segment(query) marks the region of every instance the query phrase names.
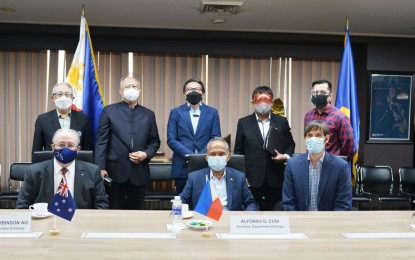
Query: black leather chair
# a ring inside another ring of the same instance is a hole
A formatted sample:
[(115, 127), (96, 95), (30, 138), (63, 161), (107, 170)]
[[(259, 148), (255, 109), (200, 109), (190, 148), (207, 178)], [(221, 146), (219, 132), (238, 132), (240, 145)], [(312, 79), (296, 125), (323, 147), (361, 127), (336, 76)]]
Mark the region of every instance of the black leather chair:
[[(32, 162), (34, 163), (41, 162), (52, 159), (53, 157), (53, 151), (37, 151), (33, 153)], [(78, 150), (77, 160), (81, 160), (86, 162), (93, 163), (93, 152), (88, 150), (80, 150), (79, 152)]]
[(1, 193), (0, 198), (1, 201), (17, 201), (18, 194), (21, 187), (21, 185), (16, 189), (15, 190), (13, 186), (13, 182), (15, 182), (20, 181), (18, 182), (24, 181), (24, 180), (25, 175), (27, 167), (32, 163), (24, 162), (16, 162), (11, 164), (10, 168), (8, 181), (9, 191)]
[[(150, 174), (152, 182), (146, 191), (146, 194), (144, 198), (144, 205), (153, 204), (161, 204), (157, 207), (160, 209), (164, 209), (168, 210), (171, 209), (171, 205), (170, 200), (174, 199), (175, 193), (174, 186), (170, 187), (174, 179), (171, 174), (171, 163), (150, 163)], [(156, 205), (153, 205), (150, 209), (154, 209)], [(166, 201), (168, 203), (162, 203)]]
[(352, 201), (352, 206), (359, 210), (361, 209), (361, 203), (366, 203), (369, 205), (369, 209), (371, 209), (372, 205), (372, 198), (370, 195), (364, 194), (362, 193), (361, 188), (361, 172), (360, 174), (361, 169), (361, 165), (359, 164), (355, 164), (356, 174), (356, 182), (354, 188), (353, 186)]
[[(208, 167), (208, 163), (206, 159), (206, 154), (189, 154), (187, 158), (187, 165), (188, 171), (189, 173), (198, 170)], [(227, 167), (230, 167), (242, 172), (245, 173), (245, 159), (244, 155), (236, 154), (231, 154), (231, 158), (228, 162)]]
[(399, 190), (401, 194), (405, 194), (411, 198), (410, 205), (410, 209), (415, 209), (415, 205), (414, 201), (415, 197), (415, 167), (401, 167), (399, 169), (400, 185)]
[(410, 197), (406, 195), (402, 194), (397, 194), (393, 192), (393, 176), (392, 169), (388, 166), (362, 166), (360, 171), (361, 175), (361, 192), (367, 196), (377, 197), (379, 201), (379, 209), (381, 209), (382, 204), (385, 202), (395, 203), (395, 209), (398, 202), (410, 203)]

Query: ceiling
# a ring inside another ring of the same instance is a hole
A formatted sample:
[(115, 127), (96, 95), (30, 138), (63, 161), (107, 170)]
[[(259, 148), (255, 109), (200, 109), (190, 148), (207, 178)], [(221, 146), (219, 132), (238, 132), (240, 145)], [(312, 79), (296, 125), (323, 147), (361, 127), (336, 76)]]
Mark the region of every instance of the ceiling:
[[(16, 12), (8, 12), (0, 11), (0, 23), (20, 23), (66, 25), (79, 25), (82, 6), (85, 3), (85, 16), (90, 26), (178, 29), (232, 31), (268, 32), (279, 32), (340, 35), (344, 33), (345, 21), (348, 16), (351, 35), (415, 38), (415, 0), (243, 0), (243, 4), (238, 15), (203, 14), (200, 12), (202, 0), (58, 0), (1, 0), (0, 7), (16, 8)], [(220, 24), (213, 24), (211, 20), (220, 18), (226, 21)]]

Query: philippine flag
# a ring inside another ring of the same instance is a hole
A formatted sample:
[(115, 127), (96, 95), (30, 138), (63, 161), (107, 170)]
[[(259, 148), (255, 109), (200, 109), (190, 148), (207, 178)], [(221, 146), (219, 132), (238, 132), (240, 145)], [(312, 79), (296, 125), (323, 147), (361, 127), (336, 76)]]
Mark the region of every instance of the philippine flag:
[(216, 193), (214, 188), (211, 185), (210, 180), (208, 180), (205, 185), (202, 192), (198, 202), (194, 210), (199, 213), (217, 221), (219, 220), (221, 216), (223, 211), (223, 207), (221, 202)]

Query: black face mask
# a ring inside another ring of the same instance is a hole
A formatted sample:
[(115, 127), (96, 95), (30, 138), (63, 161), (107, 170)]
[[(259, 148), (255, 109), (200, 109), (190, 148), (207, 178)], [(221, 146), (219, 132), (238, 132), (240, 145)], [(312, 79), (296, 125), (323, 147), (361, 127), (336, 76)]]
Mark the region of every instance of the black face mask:
[(328, 103), (328, 99), (329, 95), (312, 95), (312, 100), (311, 98), (312, 103), (317, 107), (315, 108), (321, 109), (326, 107)]
[(202, 99), (202, 94), (198, 92), (194, 91), (190, 92), (190, 93), (186, 95), (186, 99), (190, 104), (195, 105), (199, 103)]

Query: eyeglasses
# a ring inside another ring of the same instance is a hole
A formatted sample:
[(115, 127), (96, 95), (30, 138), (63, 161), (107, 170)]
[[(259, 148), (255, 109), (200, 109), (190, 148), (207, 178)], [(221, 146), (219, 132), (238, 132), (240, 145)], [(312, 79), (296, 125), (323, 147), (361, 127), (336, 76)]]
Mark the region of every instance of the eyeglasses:
[(256, 104), (264, 103), (268, 104), (272, 103), (272, 100), (266, 97), (262, 97), (258, 99), (255, 99), (254, 102)]
[(68, 97), (72, 97), (73, 94), (69, 92), (64, 92), (66, 93), (60, 92), (56, 93), (53, 93), (52, 95), (59, 98), (63, 96)]
[(202, 89), (200, 88), (186, 88), (185, 91), (188, 92), (194, 91), (198, 92), (202, 92)]
[(128, 89), (132, 88), (135, 89), (139, 89), (139, 86), (135, 85), (128, 85), (123, 87), (125, 88), (123, 89)]
[(313, 96), (318, 95), (328, 95), (331, 93), (323, 90), (321, 90), (317, 91), (313, 90), (311, 91), (311, 95), (315, 95)]
[(75, 150), (77, 147), (78, 146), (72, 143), (64, 144), (66, 143), (57, 143), (59, 144), (55, 144), (55, 148), (60, 149), (62, 149), (66, 147), (72, 150)]

